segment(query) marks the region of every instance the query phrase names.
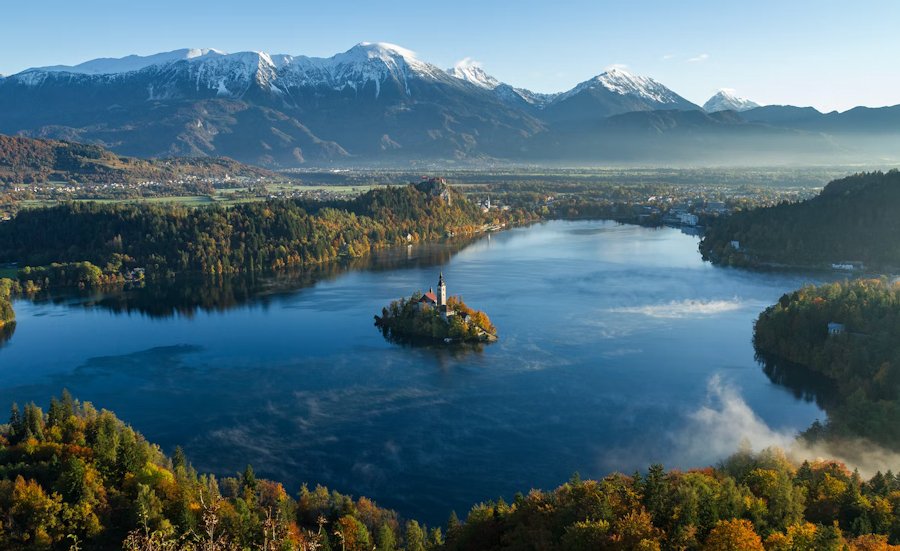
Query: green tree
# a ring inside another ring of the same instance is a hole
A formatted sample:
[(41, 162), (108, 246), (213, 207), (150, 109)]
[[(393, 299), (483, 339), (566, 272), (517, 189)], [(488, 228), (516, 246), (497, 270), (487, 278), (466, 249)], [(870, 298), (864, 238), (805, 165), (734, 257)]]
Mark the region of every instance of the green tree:
[(405, 551), (425, 551), (426, 547), (426, 541), (425, 534), (418, 522), (414, 520), (411, 520), (406, 523), (405, 538)]

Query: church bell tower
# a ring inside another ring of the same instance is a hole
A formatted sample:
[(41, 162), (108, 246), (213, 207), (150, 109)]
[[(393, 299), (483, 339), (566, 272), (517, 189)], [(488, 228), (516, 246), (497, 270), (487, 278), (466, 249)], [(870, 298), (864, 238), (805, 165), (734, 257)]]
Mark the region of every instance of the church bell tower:
[(438, 306), (446, 306), (447, 303), (446, 286), (444, 281), (442, 271), (439, 278), (438, 287)]

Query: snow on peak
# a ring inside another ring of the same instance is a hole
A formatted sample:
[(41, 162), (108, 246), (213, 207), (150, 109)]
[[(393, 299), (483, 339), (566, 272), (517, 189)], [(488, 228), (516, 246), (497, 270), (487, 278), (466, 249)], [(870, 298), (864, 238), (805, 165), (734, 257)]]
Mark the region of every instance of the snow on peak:
[[(338, 73), (345, 71), (363, 73), (369, 77), (379, 78), (383, 76), (386, 71), (397, 77), (409, 71), (421, 74), (433, 74), (435, 67), (418, 59), (413, 51), (393, 44), (382, 42), (375, 43), (367, 42), (361, 42), (349, 50), (327, 59), (319, 59), (318, 62), (333, 66)], [(306, 58), (313, 60), (317, 58)]]
[[(339, 90), (349, 88), (361, 90), (369, 84), (374, 84), (376, 98), (380, 93), (381, 85), (388, 80), (398, 83), (407, 94), (411, 93), (410, 82), (416, 78), (448, 81), (452, 78), (438, 67), (419, 60), (411, 50), (385, 42), (362, 42), (346, 51), (327, 58), (270, 54), (263, 52), (241, 52), (229, 54), (213, 49), (184, 49), (147, 56), (130, 56), (118, 59), (97, 59), (74, 66), (60, 66), (29, 69), (17, 77), (25, 84), (36, 85), (53, 73), (68, 73), (94, 77), (109, 76), (116, 77), (122, 74), (156, 67), (166, 69), (179, 63), (179, 70), (188, 72), (196, 86), (216, 90), (219, 95), (240, 96), (253, 80), (276, 92), (291, 86), (324, 86)], [(153, 89), (150, 96), (155, 97), (161, 92)]]
[(140, 70), (153, 65), (160, 65), (185, 60), (194, 60), (227, 55), (223, 52), (212, 48), (186, 48), (147, 56), (131, 55), (120, 58), (101, 58), (88, 61), (72, 66), (61, 65), (29, 69), (28, 71), (37, 72), (61, 72), (91, 75), (114, 74), (125, 73)]
[(571, 90), (563, 94), (559, 98), (564, 99), (579, 93), (584, 90), (594, 89), (601, 87), (609, 91), (620, 95), (637, 97), (663, 104), (673, 104), (678, 102), (680, 98), (670, 89), (658, 82), (648, 77), (634, 75), (620, 67), (613, 66), (597, 76), (587, 81), (581, 83)]
[(633, 95), (661, 103), (673, 103), (677, 100), (671, 90), (651, 78), (634, 75), (620, 68), (613, 67), (593, 79), (609, 90), (621, 95)]
[(710, 113), (728, 110), (739, 112), (748, 110), (759, 107), (760, 105), (750, 100), (737, 96), (735, 90), (727, 88), (721, 89), (703, 105), (703, 109)]
[(412, 51), (393, 44), (382, 42), (378, 43), (362, 42), (346, 51), (327, 58), (275, 56), (276, 65), (284, 76), (288, 86), (327, 86), (337, 90), (348, 88), (360, 90), (370, 83), (374, 84), (375, 96), (379, 97), (382, 83), (390, 79), (399, 84), (408, 96), (411, 92), (410, 81), (414, 78), (424, 78), (430, 80), (446, 80), (450, 78), (440, 68), (419, 60)]
[(415, 52), (397, 45), (385, 42), (360, 42), (346, 53), (364, 53), (370, 59), (381, 59), (401, 57), (409, 61), (418, 61)]
[(483, 88), (493, 90), (499, 86), (501, 82), (484, 71), (480, 63), (467, 56), (454, 65), (454, 67), (447, 69), (447, 73), (456, 78), (470, 83)]

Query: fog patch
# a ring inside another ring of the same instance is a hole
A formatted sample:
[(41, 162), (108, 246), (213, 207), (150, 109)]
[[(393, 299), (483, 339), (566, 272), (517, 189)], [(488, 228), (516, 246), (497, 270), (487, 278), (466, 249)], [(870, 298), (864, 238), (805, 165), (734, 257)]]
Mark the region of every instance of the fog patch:
[(744, 302), (736, 297), (728, 300), (705, 300), (687, 299), (683, 300), (651, 305), (636, 306), (613, 308), (609, 312), (624, 314), (632, 314), (643, 315), (654, 318), (670, 319), (713, 316), (741, 309), (745, 306)]
[(675, 449), (674, 463), (683, 466), (695, 467), (710, 463), (710, 457), (724, 459), (747, 445), (755, 451), (773, 447), (783, 449), (788, 457), (796, 463), (833, 459), (845, 463), (849, 469), (858, 469), (863, 477), (870, 477), (879, 471), (896, 470), (900, 467), (900, 454), (885, 449), (862, 439), (844, 440), (839, 443), (809, 443), (797, 438), (797, 431), (773, 428), (757, 415), (742, 397), (738, 389), (722, 380), (719, 375), (714, 375), (708, 382), (706, 403), (688, 415), (688, 423), (686, 427), (674, 435)]
[(778, 446), (786, 449), (793, 444), (796, 434), (792, 431), (780, 431), (771, 428), (755, 413), (743, 399), (736, 388), (725, 383), (719, 375), (714, 375), (708, 382), (706, 403), (688, 415), (688, 425), (675, 436), (676, 444), (676, 462), (680, 465), (700, 466), (709, 462), (710, 457), (724, 458), (735, 452), (747, 441), (756, 449)]

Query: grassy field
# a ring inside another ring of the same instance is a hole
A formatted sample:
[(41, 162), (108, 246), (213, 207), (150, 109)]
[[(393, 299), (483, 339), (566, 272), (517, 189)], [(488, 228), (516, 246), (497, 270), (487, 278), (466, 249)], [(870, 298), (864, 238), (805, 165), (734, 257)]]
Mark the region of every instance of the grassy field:
[[(147, 197), (112, 199), (76, 199), (76, 201), (94, 201), (100, 203), (137, 203), (176, 204), (191, 207), (196, 207), (214, 204), (218, 204), (226, 206), (242, 203), (261, 201), (266, 198), (260, 197), (246, 197), (247, 188), (230, 188), (218, 190), (214, 196), (185, 196)], [(326, 191), (343, 195), (355, 195), (363, 193), (380, 186), (370, 185), (302, 185), (286, 183), (284, 184), (269, 184), (266, 189), (271, 194), (289, 194), (293, 192), (308, 191)], [(20, 208), (39, 208), (51, 206), (60, 202), (52, 200), (24, 200), (19, 203)]]
[[(100, 203), (137, 203), (160, 204), (177, 204), (191, 207), (209, 205), (215, 203), (224, 203), (247, 202), (255, 199), (243, 198), (239, 200), (235, 200), (230, 197), (222, 195), (217, 195), (216, 197), (202, 196), (182, 196), (160, 197), (136, 198), (110, 199), (76, 199), (75, 201), (87, 202), (90, 201)], [(22, 208), (38, 208), (51, 206), (59, 203), (59, 201), (45, 200), (26, 200), (19, 203)]]

